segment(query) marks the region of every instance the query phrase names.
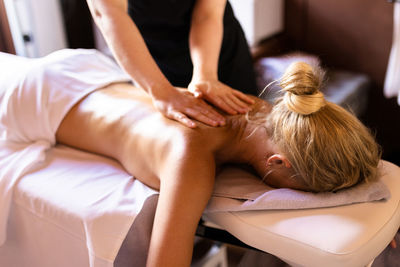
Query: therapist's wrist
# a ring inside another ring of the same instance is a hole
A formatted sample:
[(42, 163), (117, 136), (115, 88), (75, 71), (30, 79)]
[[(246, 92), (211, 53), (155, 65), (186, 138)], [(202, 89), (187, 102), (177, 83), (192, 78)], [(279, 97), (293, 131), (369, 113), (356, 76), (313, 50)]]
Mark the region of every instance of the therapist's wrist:
[(158, 83), (149, 85), (145, 90), (146, 91), (147, 91), (150, 96), (154, 99), (164, 99), (170, 93), (176, 89), (168, 82), (164, 82), (166, 83)]
[(192, 78), (191, 83), (203, 82), (207, 81), (208, 82), (214, 81), (218, 81), (218, 75), (215, 73), (202, 73), (200, 74), (193, 74)]
[(177, 89), (173, 86), (171, 84), (167, 84), (167, 85), (154, 86), (148, 91), (153, 101), (161, 100), (159, 101), (167, 101), (175, 94)]
[(206, 68), (205, 66), (201, 67), (197, 67), (195, 66), (193, 70), (192, 81), (198, 81), (207, 80), (211, 81), (214, 80), (218, 80), (218, 73), (216, 69), (212, 68)]

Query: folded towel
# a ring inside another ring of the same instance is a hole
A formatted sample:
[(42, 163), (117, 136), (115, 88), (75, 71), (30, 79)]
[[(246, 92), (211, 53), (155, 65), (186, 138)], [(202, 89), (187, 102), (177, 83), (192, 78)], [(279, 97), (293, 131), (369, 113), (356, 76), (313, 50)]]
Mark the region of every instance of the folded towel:
[(317, 193), (307, 192), (285, 188), (276, 189), (268, 186), (264, 183), (256, 176), (244, 170), (237, 167), (228, 167), (217, 176), (213, 196), (209, 202), (205, 212), (239, 211), (248, 210), (267, 210), (290, 209), (300, 209), (330, 207), (372, 201), (384, 200), (390, 198), (390, 192), (384, 183), (380, 180), (372, 183), (362, 183), (347, 189), (344, 189), (334, 193), (330, 192)]

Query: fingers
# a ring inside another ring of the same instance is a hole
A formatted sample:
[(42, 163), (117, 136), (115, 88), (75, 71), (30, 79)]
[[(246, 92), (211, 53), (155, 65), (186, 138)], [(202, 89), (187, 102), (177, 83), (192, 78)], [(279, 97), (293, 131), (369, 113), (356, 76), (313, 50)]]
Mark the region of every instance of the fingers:
[(184, 108), (184, 113), (176, 110), (171, 110), (168, 112), (167, 117), (175, 120), (181, 123), (190, 128), (196, 128), (197, 124), (190, 119), (189, 117), (210, 126), (221, 126), (225, 125), (225, 118), (210, 107), (206, 107), (201, 105), (202, 106), (193, 106), (189, 108)]
[(217, 115), (212, 112), (208, 111), (207, 109), (203, 109), (199, 110), (195, 108), (186, 108), (183, 113), (176, 110), (170, 110), (166, 116), (167, 117), (171, 119), (175, 120), (190, 128), (196, 128), (197, 124), (188, 117), (201, 122), (210, 126), (224, 126), (225, 124), (225, 118), (221, 115), (219, 114)]
[(232, 89), (232, 94), (226, 100), (230, 107), (239, 113), (245, 113), (251, 110), (251, 108), (249, 105), (253, 104), (256, 102), (251, 97), (239, 91), (235, 90)]
[(175, 120), (181, 123), (187, 127), (192, 128), (196, 128), (197, 126), (197, 124), (195, 123), (182, 113), (175, 111), (171, 111), (167, 114), (166, 118), (167, 117), (171, 119)]
[(192, 106), (186, 109), (185, 112), (191, 117), (204, 123), (212, 126), (225, 125), (225, 117), (223, 116), (219, 113), (213, 108), (202, 100), (198, 100), (199, 104), (197, 105)]
[[(207, 97), (208, 102), (209, 101), (224, 111), (231, 115), (242, 114), (247, 112), (251, 109), (248, 104), (244, 102), (233, 94), (231, 92), (230, 94), (220, 95), (222, 96)], [(251, 101), (255, 101), (251, 99), (250, 97)]]
[(255, 102), (256, 101), (249, 96), (239, 91), (235, 90), (233, 91), (234, 93), (237, 97), (238, 98), (243, 101), (249, 104), (254, 104)]
[(191, 109), (187, 109), (186, 112), (189, 116), (201, 122), (211, 126), (221, 126), (225, 125), (225, 120), (221, 115), (221, 118), (218, 117), (204, 111), (202, 112), (197, 111), (199, 110)]
[(227, 103), (227, 99), (222, 98), (218, 97), (213, 97), (215, 98), (208, 98), (209, 101), (213, 104), (221, 109), (227, 113), (231, 115), (235, 115), (238, 113), (235, 109), (231, 107), (231, 105)]
[[(235, 105), (236, 108), (234, 108), (242, 113), (244, 113), (250, 110), (249, 103), (246, 102), (237, 97), (235, 94), (232, 94), (230, 97), (231, 102)], [(252, 100), (251, 97), (250, 99)]]
[(193, 83), (189, 85), (188, 89), (190, 92), (180, 89), (172, 93), (173, 96), (169, 97), (167, 101), (158, 99), (158, 109), (167, 117), (177, 121), (188, 127), (193, 128), (197, 126), (193, 119), (211, 126), (221, 126), (225, 125), (225, 118), (203, 100), (201, 99), (203, 98), (230, 115), (242, 114), (251, 110), (250, 105), (255, 102), (251, 97), (219, 82), (214, 83), (206, 82), (200, 83)]
[(168, 102), (164, 102), (158, 101), (156, 106), (165, 116), (169, 118), (177, 121), (190, 128), (194, 128), (198, 125), (192, 120), (196, 120), (210, 126), (221, 126), (225, 125), (225, 118), (204, 101), (205, 100), (194, 98), (192, 94), (188, 93), (181, 93), (176, 95), (175, 96), (174, 101)]
[(251, 97), (239, 91), (235, 90), (228, 86), (218, 81), (208, 82), (210, 81), (202, 81), (204, 82), (194, 83), (190, 84), (188, 90), (198, 98), (202, 97), (219, 108), (231, 115), (242, 114), (248, 112), (250, 109), (250, 105), (255, 102)]

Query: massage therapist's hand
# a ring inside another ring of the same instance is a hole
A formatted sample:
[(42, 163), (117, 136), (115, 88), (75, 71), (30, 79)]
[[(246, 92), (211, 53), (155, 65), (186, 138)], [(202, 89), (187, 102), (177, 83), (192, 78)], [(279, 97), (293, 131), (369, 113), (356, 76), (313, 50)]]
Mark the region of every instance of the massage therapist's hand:
[(175, 87), (171, 87), (168, 89), (158, 90), (156, 94), (152, 93), (153, 102), (154, 106), (166, 117), (177, 121), (190, 128), (195, 128), (197, 125), (192, 119), (196, 120), (211, 126), (220, 126), (225, 125), (225, 118), (220, 114), (211, 106), (204, 101), (203, 99), (197, 98), (191, 93), (187, 89)]
[(245, 113), (250, 110), (250, 105), (254, 103), (254, 100), (245, 94), (232, 88), (217, 80), (192, 80), (187, 89), (197, 98), (202, 98), (206, 100), (229, 114), (233, 115), (241, 113)]

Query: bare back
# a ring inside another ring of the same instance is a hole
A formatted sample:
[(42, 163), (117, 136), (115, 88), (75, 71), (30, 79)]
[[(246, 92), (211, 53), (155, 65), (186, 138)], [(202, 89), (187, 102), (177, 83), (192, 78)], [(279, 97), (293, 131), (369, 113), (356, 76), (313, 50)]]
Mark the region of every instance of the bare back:
[(176, 165), (183, 160), (182, 157), (187, 154), (184, 150), (188, 148), (187, 142), (195, 135), (199, 143), (203, 142), (207, 144), (196, 149), (196, 157), (201, 157), (203, 153), (213, 153), (227, 137), (228, 131), (223, 128), (217, 128), (200, 125), (195, 129), (190, 129), (174, 121), (168, 119), (154, 109), (151, 99), (145, 92), (129, 84), (117, 83), (91, 93), (72, 108), (62, 122), (57, 132), (56, 137), (58, 142), (81, 149), (111, 157), (121, 162), (128, 172), (149, 186), (158, 189), (160, 176), (166, 166)]

